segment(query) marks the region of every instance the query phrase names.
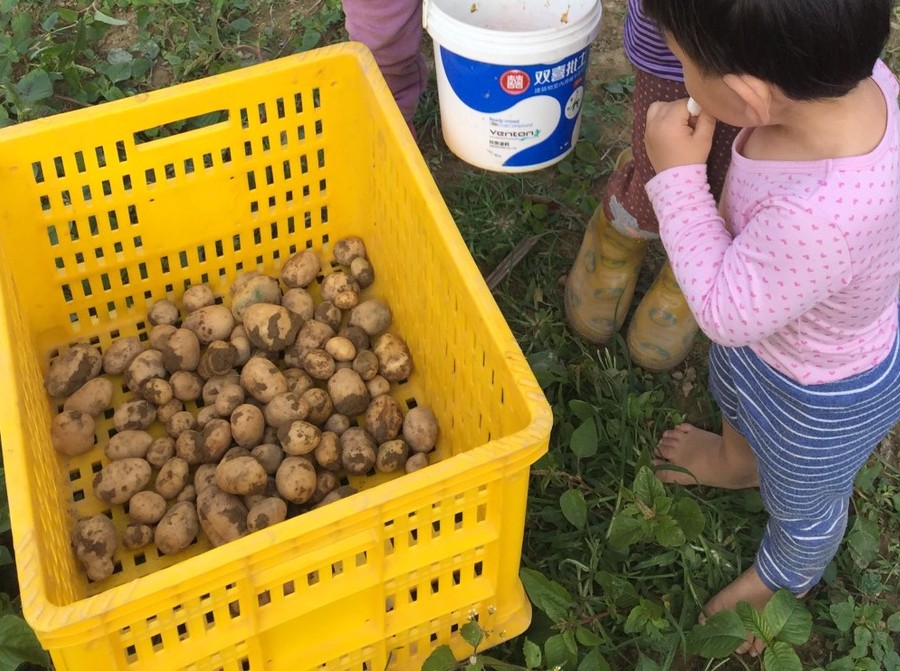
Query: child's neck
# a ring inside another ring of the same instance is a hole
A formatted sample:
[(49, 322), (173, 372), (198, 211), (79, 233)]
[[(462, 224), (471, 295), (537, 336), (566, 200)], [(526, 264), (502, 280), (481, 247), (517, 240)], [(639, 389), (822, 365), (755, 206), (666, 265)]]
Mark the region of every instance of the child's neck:
[(779, 96), (773, 98), (771, 123), (757, 128), (750, 134), (740, 153), (752, 159), (770, 160), (810, 161), (864, 155), (878, 146), (885, 132), (887, 110), (882, 90), (871, 78), (867, 78), (842, 98), (807, 102), (798, 102)]

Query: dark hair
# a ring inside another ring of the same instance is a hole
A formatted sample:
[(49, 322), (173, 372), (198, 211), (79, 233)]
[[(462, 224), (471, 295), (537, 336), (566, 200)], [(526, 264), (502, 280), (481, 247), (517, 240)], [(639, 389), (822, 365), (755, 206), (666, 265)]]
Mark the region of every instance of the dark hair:
[(889, 36), (892, 0), (642, 0), (645, 14), (656, 22), (661, 30), (668, 33), (705, 75), (748, 74), (777, 86), (793, 100), (810, 100), (843, 96), (869, 75)]

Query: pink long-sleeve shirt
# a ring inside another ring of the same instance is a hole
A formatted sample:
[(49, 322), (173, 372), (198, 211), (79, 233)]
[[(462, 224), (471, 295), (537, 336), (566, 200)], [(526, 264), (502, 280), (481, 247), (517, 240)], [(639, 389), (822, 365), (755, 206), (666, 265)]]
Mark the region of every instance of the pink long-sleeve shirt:
[(699, 326), (712, 341), (728, 346), (747, 346), (778, 371), (804, 385), (841, 380), (875, 366), (885, 358), (897, 335), (900, 280), (900, 111), (897, 106), (898, 82), (880, 60), (872, 74), (884, 94), (888, 111), (886, 131), (879, 145), (867, 155), (825, 160), (793, 162), (751, 160), (741, 155), (741, 148), (752, 129), (745, 129), (735, 141), (720, 212), (708, 188), (705, 165), (690, 165), (667, 169), (648, 182), (647, 191), (660, 223), (660, 235), (676, 277)]

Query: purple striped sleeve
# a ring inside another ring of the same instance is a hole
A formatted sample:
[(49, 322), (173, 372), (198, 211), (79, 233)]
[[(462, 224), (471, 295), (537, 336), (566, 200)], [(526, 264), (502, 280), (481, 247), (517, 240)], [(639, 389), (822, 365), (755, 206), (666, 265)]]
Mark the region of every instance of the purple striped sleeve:
[(624, 33), (624, 46), (626, 54), (633, 65), (640, 70), (664, 79), (676, 81), (683, 81), (682, 68), (677, 58), (670, 51), (653, 21), (643, 15), (640, 0), (628, 0), (628, 12), (625, 20)]

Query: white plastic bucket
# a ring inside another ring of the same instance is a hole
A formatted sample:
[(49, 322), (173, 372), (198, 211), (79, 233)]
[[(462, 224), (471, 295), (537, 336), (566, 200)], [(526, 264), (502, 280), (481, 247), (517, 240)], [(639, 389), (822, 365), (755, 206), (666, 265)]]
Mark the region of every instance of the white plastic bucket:
[(540, 169), (558, 162), (572, 150), (578, 135), (590, 45), (599, 32), (601, 13), (600, 0), (425, 0), (422, 20), (433, 41), (442, 130), (446, 145), (461, 159), (480, 168), (502, 172), (522, 172)]

